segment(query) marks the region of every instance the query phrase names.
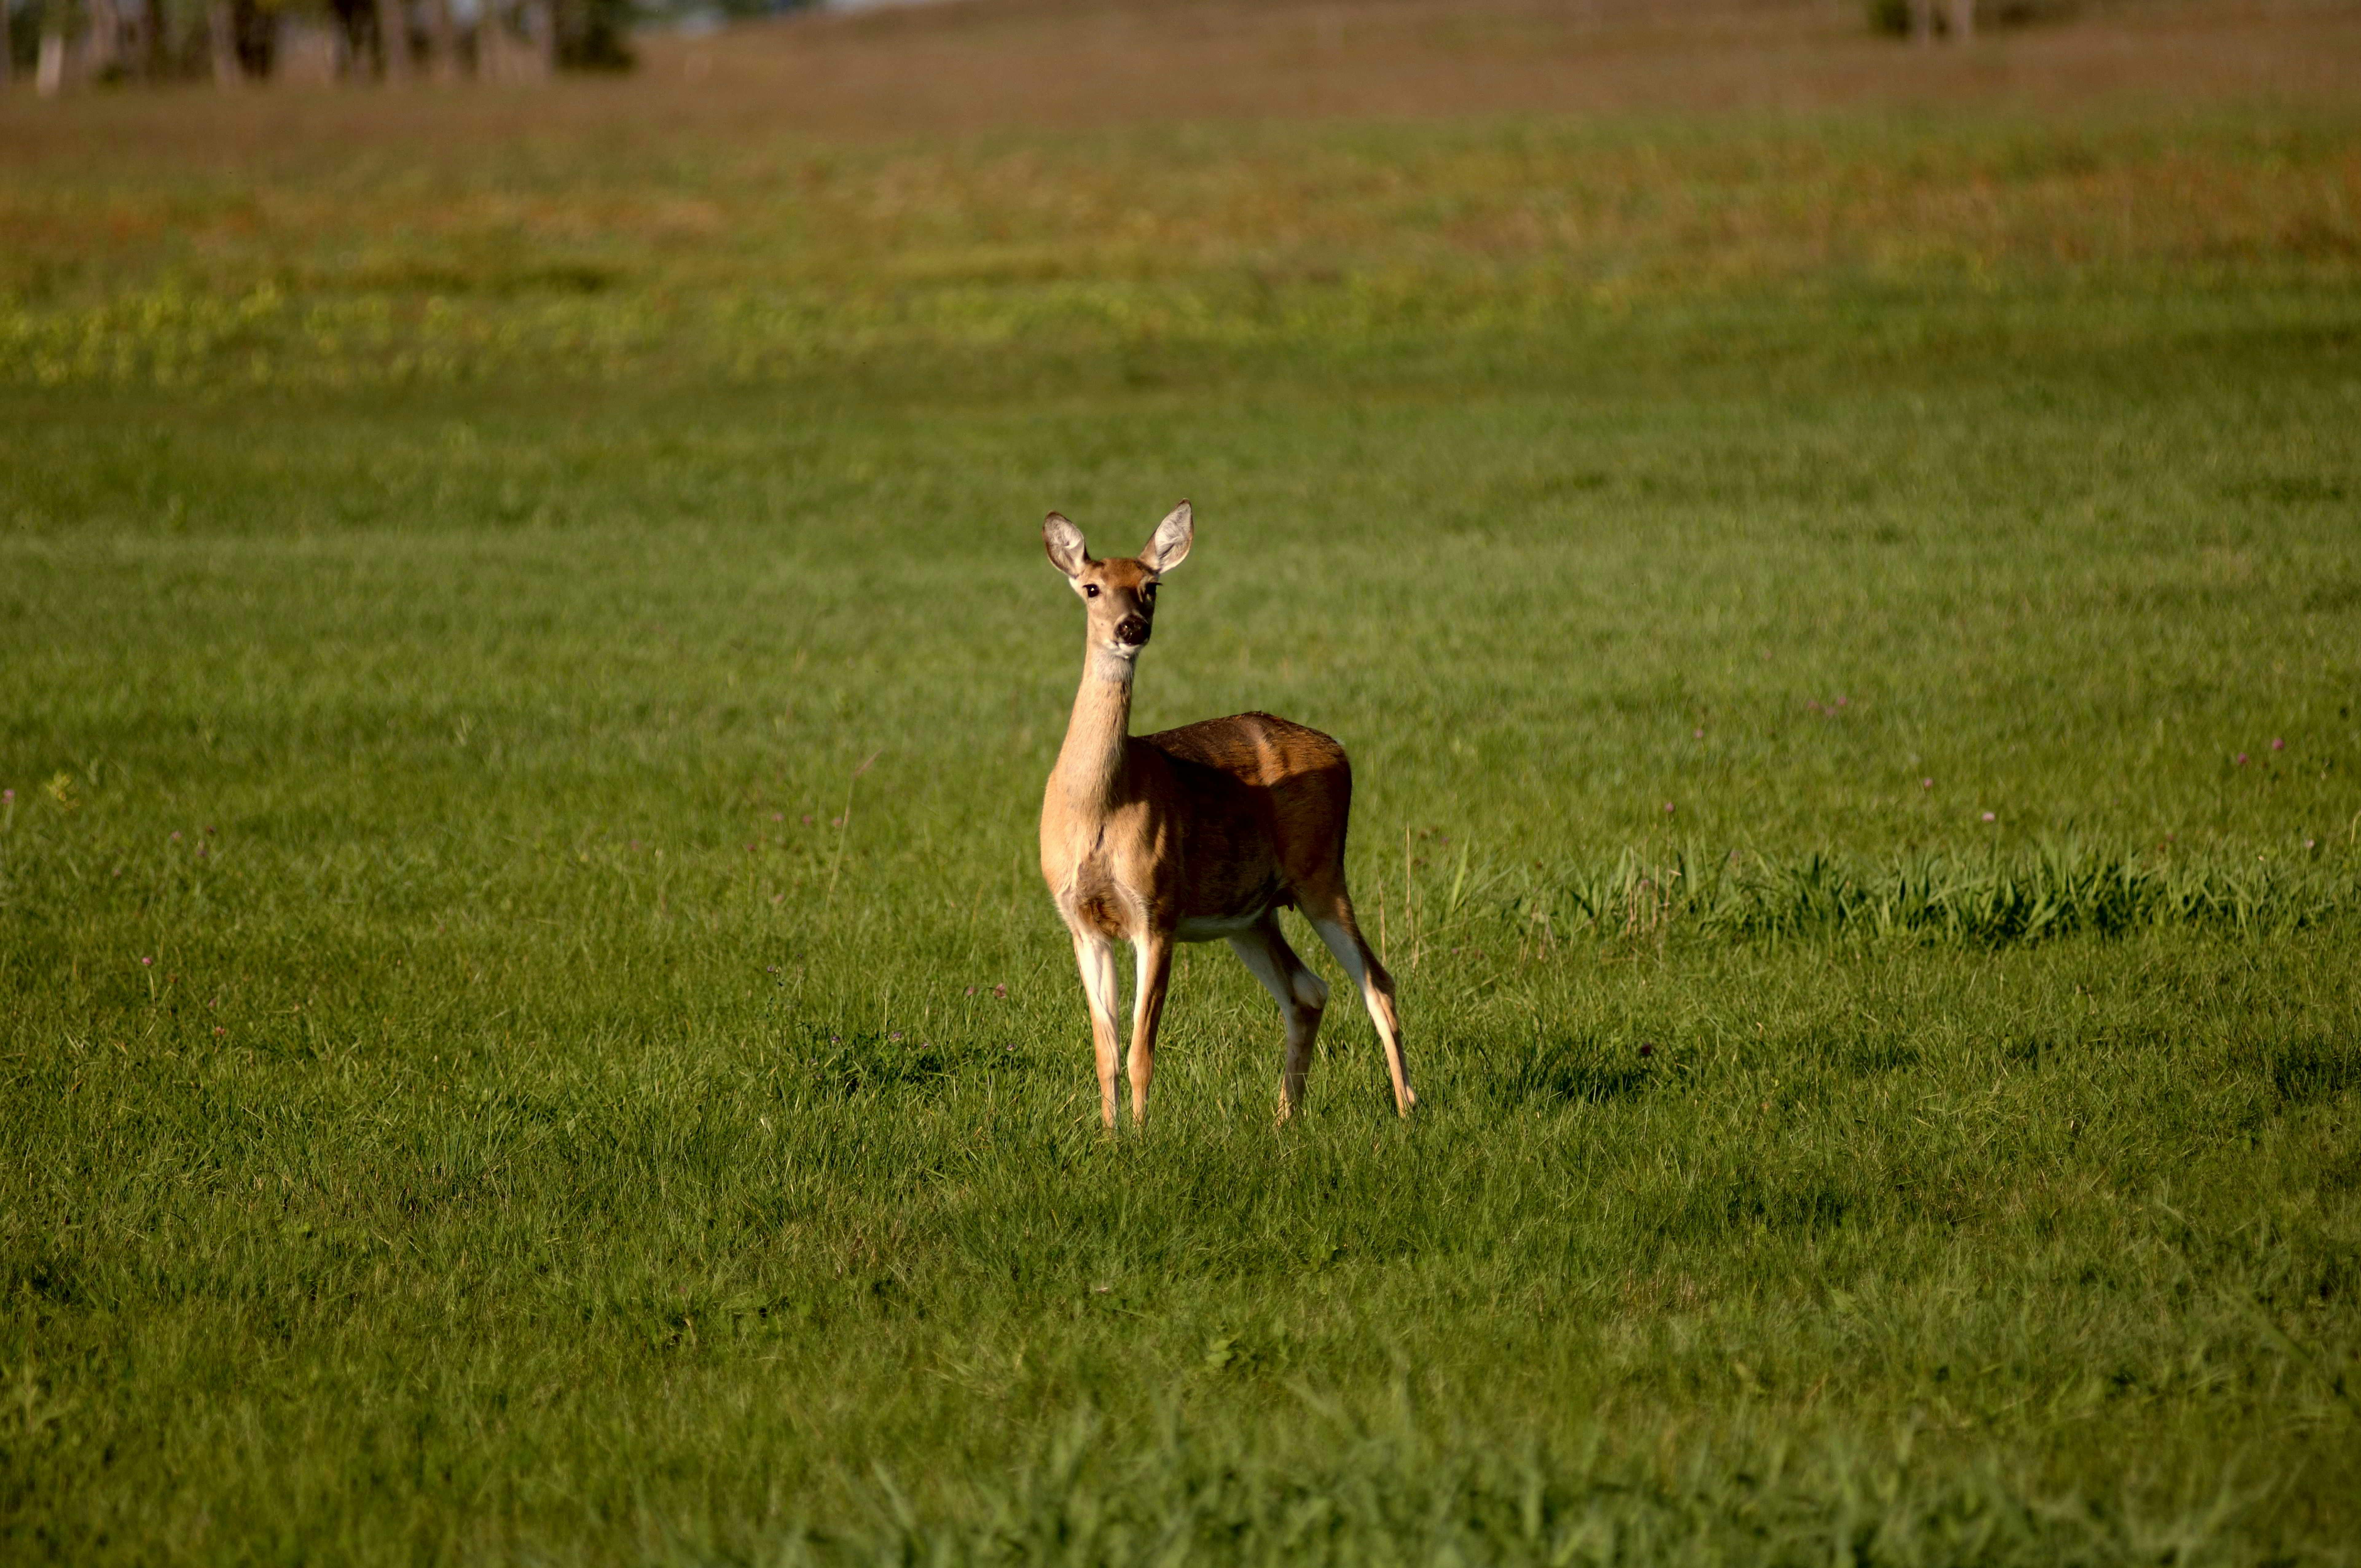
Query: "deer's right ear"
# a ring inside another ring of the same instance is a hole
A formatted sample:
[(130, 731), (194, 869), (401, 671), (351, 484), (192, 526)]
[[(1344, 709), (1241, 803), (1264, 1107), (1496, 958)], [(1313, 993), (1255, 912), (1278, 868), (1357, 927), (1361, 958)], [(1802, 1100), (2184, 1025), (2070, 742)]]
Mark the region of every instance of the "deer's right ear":
[(1089, 561), (1082, 532), (1060, 512), (1052, 511), (1048, 514), (1043, 526), (1043, 539), (1048, 554), (1052, 563), (1071, 579), (1078, 576)]

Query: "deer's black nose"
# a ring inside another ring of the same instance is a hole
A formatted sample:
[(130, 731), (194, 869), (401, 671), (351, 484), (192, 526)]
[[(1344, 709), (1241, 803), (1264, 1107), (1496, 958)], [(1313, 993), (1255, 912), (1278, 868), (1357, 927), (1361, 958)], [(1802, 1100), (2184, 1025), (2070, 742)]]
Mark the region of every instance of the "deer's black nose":
[(1150, 630), (1148, 620), (1137, 615), (1125, 617), (1116, 626), (1115, 632), (1117, 641), (1129, 646), (1144, 646), (1149, 639)]

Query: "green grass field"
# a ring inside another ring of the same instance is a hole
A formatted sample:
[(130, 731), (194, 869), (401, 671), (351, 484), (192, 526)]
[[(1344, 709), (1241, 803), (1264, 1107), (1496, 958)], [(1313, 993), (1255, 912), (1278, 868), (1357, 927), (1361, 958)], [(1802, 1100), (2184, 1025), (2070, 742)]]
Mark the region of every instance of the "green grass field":
[[(11, 1563), (2350, 1563), (2361, 1515), (2361, 115), (2270, 95), (1564, 115), (725, 137), (651, 81), (553, 90), (511, 137), (492, 109), (274, 94), (0, 104), (23, 156), (0, 189), (0, 1554)], [(1034, 864), (1033, 822), (1081, 663), (1079, 613), (1038, 543), (1052, 505), (1123, 554), (1182, 495), (1199, 521), (1141, 670), (1139, 729), (1258, 707), (1331, 730), (1356, 759), (1356, 895), (1401, 983), (1420, 1114), (1397, 1123), (1367, 1020), (1332, 1006), (1305, 1116), (1274, 1128), (1279, 1020), (1224, 948), (1183, 950), (1148, 1133), (1101, 1137), (1080, 986)]]

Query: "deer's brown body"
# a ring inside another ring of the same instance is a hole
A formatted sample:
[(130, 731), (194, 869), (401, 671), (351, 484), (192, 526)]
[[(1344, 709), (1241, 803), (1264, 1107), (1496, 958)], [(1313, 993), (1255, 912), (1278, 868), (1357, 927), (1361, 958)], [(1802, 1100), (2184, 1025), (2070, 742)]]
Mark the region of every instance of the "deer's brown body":
[(1351, 768), (1342, 746), (1324, 734), (1265, 713), (1246, 713), (1137, 738), (1127, 733), (1134, 667), (1150, 634), (1158, 578), (1186, 555), (1194, 533), (1187, 502), (1166, 519), (1138, 559), (1098, 561), (1088, 556), (1079, 530), (1054, 512), (1044, 526), (1049, 553), (1089, 607), (1090, 636), (1085, 669), (1060, 759), (1046, 787), (1040, 835), (1041, 871), (1071, 936), (1091, 1012), (1104, 1122), (1115, 1124), (1119, 1051), (1114, 943), (1133, 946), (1137, 976), (1129, 1059), (1134, 1120), (1144, 1118), (1174, 943), (1225, 938), (1279, 1003), (1287, 1022), (1280, 1114), (1299, 1104), (1328, 990), (1287, 945), (1276, 915), (1294, 906), (1311, 922), (1362, 992), (1385, 1049), (1398, 1109), (1412, 1106), (1391, 979), (1358, 931), (1345, 878), (1344, 852), (1351, 798)]

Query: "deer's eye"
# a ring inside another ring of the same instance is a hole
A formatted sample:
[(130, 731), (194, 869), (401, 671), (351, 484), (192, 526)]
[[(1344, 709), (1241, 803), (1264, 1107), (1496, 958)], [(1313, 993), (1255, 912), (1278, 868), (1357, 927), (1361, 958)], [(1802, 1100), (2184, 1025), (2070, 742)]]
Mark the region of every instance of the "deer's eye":
[(1087, 597), (1093, 598), (1100, 598), (1101, 590), (1097, 585), (1084, 585), (1084, 592)]

